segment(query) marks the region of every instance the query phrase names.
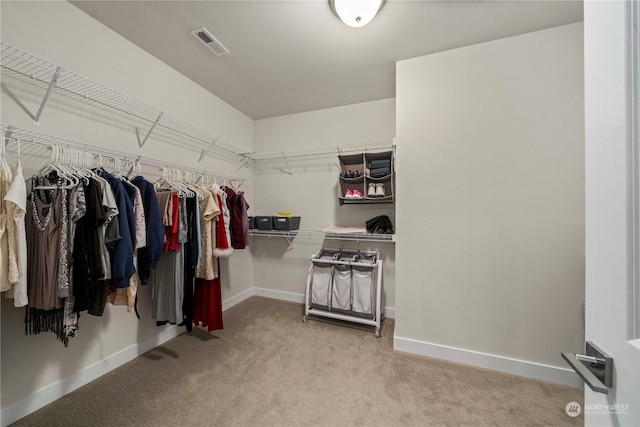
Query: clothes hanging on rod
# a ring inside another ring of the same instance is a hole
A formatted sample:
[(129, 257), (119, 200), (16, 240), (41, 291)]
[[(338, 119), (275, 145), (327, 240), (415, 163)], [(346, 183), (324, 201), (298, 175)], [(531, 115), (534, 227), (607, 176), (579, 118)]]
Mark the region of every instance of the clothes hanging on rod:
[(182, 309), (184, 290), (184, 256), (183, 245), (186, 241), (187, 235), (179, 232), (186, 222), (186, 202), (184, 198), (180, 198), (177, 192), (158, 192), (158, 199), (163, 216), (165, 228), (165, 242), (162, 255), (156, 269), (151, 273), (151, 279), (153, 294), (152, 316), (159, 325), (167, 323), (176, 324), (183, 322), (183, 313)]
[(9, 278), (9, 264), (13, 261), (9, 259), (9, 233), (15, 234), (15, 227), (9, 219), (7, 203), (5, 197), (9, 190), (13, 178), (11, 170), (7, 164), (4, 151), (5, 147), (4, 138), (0, 150), (0, 291), (6, 291), (10, 289), (11, 285)]
[(228, 257), (233, 254), (234, 250), (231, 246), (230, 223), (231, 214), (227, 202), (227, 194), (218, 184), (214, 184), (211, 188), (213, 193), (217, 198), (218, 204), (222, 210), (221, 215), (218, 216), (218, 225), (216, 231), (216, 245), (213, 250), (213, 254), (218, 257)]
[(138, 248), (138, 273), (142, 284), (145, 285), (149, 278), (151, 270), (155, 269), (161, 257), (164, 243), (164, 228), (157, 197), (155, 189), (152, 183), (141, 176), (137, 176), (130, 181), (140, 190), (146, 227), (146, 246)]
[[(216, 184), (209, 186), (195, 184), (195, 174), (192, 181), (166, 179), (175, 187), (165, 192), (140, 175), (129, 180), (119, 175), (119, 165), (110, 173), (103, 166), (93, 170), (95, 156), (72, 149), (53, 148), (51, 162), (31, 178), (28, 194), (19, 163), (14, 177), (0, 165), (1, 177), (7, 181), (0, 189), (7, 193), (5, 210), (0, 214), (14, 221), (4, 221), (6, 242), (12, 240), (7, 232), (10, 225), (14, 225), (17, 237), (23, 229), (23, 245), (15, 244), (15, 263), (7, 275), (13, 284), (6, 296), (14, 297), (15, 306), (27, 305), (25, 323), (26, 334), (54, 333), (66, 346), (77, 331), (80, 312), (101, 316), (107, 303), (126, 306), (129, 313), (135, 309), (139, 284), (153, 283), (152, 310), (157, 324), (177, 323), (191, 330), (194, 324), (213, 330), (222, 328), (222, 312), (219, 257), (233, 254), (232, 211), (229, 206), (227, 192)], [(172, 288), (155, 288), (155, 281), (170, 278)], [(28, 143), (43, 144), (42, 140), (31, 139)], [(12, 258), (0, 252), (0, 260)], [(22, 248), (27, 256), (19, 256)]]
[[(60, 188), (37, 190), (33, 184), (30, 199), (31, 203), (28, 207), (27, 214), (27, 227), (26, 231), (28, 252), (28, 258), (31, 262), (28, 267), (28, 291), (29, 307), (25, 321), (28, 334), (37, 334), (43, 332), (52, 332), (67, 346), (68, 338), (64, 332), (63, 321), (62, 299), (58, 297), (58, 287), (64, 284), (59, 281), (60, 255), (60, 244), (63, 231), (62, 222), (62, 207), (66, 198), (66, 189)], [(36, 182), (44, 186), (52, 185), (45, 177)], [(69, 232), (66, 227), (64, 233)]]
[(213, 255), (213, 250), (215, 247), (215, 242), (216, 232), (215, 221), (221, 213), (220, 207), (216, 198), (206, 186), (200, 186), (199, 188), (205, 197), (200, 202), (200, 215), (201, 245), (202, 251), (195, 274), (196, 278), (200, 278), (208, 280), (212, 280), (218, 277), (217, 260)]
[(231, 246), (236, 249), (243, 249), (249, 245), (248, 210), (250, 206), (244, 197), (244, 191), (236, 191), (229, 187), (225, 187), (225, 191), (227, 195), (227, 203), (230, 213), (230, 228)]
[(28, 304), (27, 285), (27, 256), (25, 222), (26, 206), (26, 189), (20, 161), (20, 144), (18, 140), (18, 154), (16, 171), (12, 178), (11, 169), (6, 160), (6, 140), (2, 137), (0, 143), (0, 227), (2, 231), (2, 238), (0, 238), (0, 290), (5, 292), (6, 297), (14, 299), (14, 307), (22, 307)]
[[(20, 161), (20, 143), (18, 143), (18, 160), (16, 169), (13, 180), (9, 189), (4, 198), (6, 201), (8, 240), (9, 248), (8, 252), (9, 256), (9, 271), (8, 276), (10, 287), (6, 293), (6, 297), (14, 299), (14, 307), (23, 307), (28, 304), (27, 283), (27, 248), (25, 218), (27, 206), (27, 194), (25, 182)], [(11, 229), (15, 229), (15, 235), (12, 236)]]
[(133, 191), (133, 212), (135, 219), (135, 243), (133, 246), (133, 261), (134, 271), (129, 281), (129, 286), (125, 288), (112, 286), (107, 296), (107, 302), (116, 305), (126, 305), (129, 313), (133, 311), (135, 307), (138, 286), (140, 282), (140, 278), (138, 272), (138, 251), (146, 246), (147, 232), (147, 228), (141, 193), (139, 189), (129, 181), (123, 180), (123, 185)]

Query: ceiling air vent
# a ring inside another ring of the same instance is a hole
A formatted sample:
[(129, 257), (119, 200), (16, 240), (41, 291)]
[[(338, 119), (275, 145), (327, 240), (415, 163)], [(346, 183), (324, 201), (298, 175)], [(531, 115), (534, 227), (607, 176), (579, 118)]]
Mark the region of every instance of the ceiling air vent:
[(191, 34), (199, 40), (217, 56), (225, 55), (230, 53), (228, 49), (221, 44), (206, 28), (202, 27), (191, 31)]

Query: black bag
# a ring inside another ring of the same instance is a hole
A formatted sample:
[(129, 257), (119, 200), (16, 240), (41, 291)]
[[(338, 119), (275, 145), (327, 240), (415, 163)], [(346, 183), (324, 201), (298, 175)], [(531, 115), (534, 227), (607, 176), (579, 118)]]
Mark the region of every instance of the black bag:
[(385, 215), (381, 215), (366, 221), (366, 227), (368, 233), (377, 234), (394, 234), (393, 226), (389, 217)]

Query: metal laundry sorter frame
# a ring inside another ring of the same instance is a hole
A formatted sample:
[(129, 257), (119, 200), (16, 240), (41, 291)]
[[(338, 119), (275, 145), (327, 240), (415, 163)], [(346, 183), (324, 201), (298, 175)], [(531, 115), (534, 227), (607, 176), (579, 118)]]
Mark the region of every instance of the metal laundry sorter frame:
[(309, 319), (309, 315), (313, 315), (368, 325), (375, 327), (374, 334), (376, 338), (381, 337), (381, 325), (383, 318), (383, 298), (382, 263), (379, 252), (323, 248), (316, 254), (312, 256), (306, 285), (305, 300), (305, 312), (302, 320), (306, 323)]

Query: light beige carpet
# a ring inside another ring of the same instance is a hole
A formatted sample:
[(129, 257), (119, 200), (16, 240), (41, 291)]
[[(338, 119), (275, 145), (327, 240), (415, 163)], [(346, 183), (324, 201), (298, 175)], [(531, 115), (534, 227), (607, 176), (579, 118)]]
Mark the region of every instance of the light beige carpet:
[(571, 401), (583, 402), (581, 390), (442, 361), (396, 352), (392, 350), (393, 320), (385, 320), (382, 338), (376, 340), (372, 332), (318, 321), (301, 324), (302, 305), (253, 296), (224, 313), (225, 330), (210, 334), (199, 329), (182, 335), (17, 422), (18, 426), (405, 426), (476, 426), (583, 425), (583, 417), (571, 418), (565, 414), (565, 405)]

